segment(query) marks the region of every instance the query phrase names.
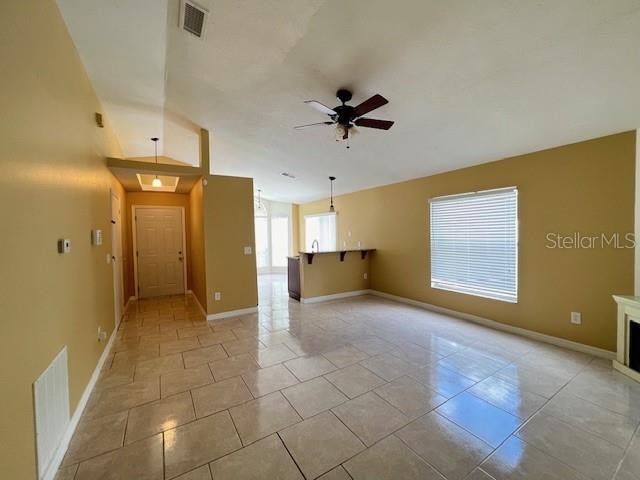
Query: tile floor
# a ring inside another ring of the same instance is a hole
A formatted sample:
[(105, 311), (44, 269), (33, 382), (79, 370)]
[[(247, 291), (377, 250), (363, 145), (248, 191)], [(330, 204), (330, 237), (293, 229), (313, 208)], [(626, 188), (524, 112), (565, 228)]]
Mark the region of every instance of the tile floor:
[(206, 323), (191, 296), (143, 300), (131, 305), (117, 334), (112, 351), (58, 473), (57, 480), (148, 479), (216, 480), (221, 479), (499, 479), (593, 479), (640, 480), (640, 385), (613, 371), (606, 361), (374, 297), (362, 297), (322, 304), (302, 305), (287, 298), (285, 276), (261, 276), (259, 314)]

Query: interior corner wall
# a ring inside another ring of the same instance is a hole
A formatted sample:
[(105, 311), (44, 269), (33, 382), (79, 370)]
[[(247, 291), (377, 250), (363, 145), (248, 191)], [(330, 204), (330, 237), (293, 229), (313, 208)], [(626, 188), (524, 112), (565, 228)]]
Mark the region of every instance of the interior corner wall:
[[(207, 184), (204, 188), (203, 199), (205, 260), (206, 264), (206, 307), (208, 315), (254, 307), (258, 305), (255, 241), (253, 182), (252, 178), (245, 178), (211, 175), (205, 177)], [(222, 298), (218, 301), (214, 301), (214, 292), (220, 292)], [(245, 246), (251, 248), (251, 254), (245, 255), (244, 250)]]
[(194, 185), (189, 194), (190, 209), (190, 219), (189, 223), (190, 227), (191, 275), (191, 283), (190, 288), (195, 296), (198, 300), (203, 309), (207, 308), (207, 298), (206, 277), (205, 273), (206, 267), (205, 253), (204, 234), (203, 197), (203, 181), (197, 181)]
[(184, 194), (164, 192), (128, 192), (126, 198), (126, 207), (123, 216), (124, 228), (126, 232), (126, 243), (124, 247), (125, 297), (127, 299), (133, 296), (137, 296), (134, 272), (135, 253), (133, 250), (133, 235), (132, 206), (172, 206), (183, 207), (185, 211), (185, 229), (186, 243), (185, 247), (187, 266), (187, 276), (185, 285), (187, 289), (191, 288), (192, 280), (191, 276), (192, 268), (192, 257), (190, 249), (191, 242), (190, 241), (191, 232), (190, 227), (190, 199), (189, 194)]
[[(634, 249), (606, 247), (564, 249), (548, 247), (547, 234), (596, 236), (618, 234), (622, 245), (627, 246), (624, 236), (634, 232), (634, 193), (636, 153), (636, 131), (631, 131), (449, 172), (336, 197), (338, 245), (346, 240), (348, 249), (361, 240), (363, 247), (378, 249), (371, 257), (371, 289), (482, 317), (529, 330), (613, 351), (616, 338), (616, 306), (611, 296), (615, 294), (630, 295), (634, 289)], [(429, 223), (428, 200), (433, 197), (516, 185), (519, 195), (519, 282), (518, 303), (509, 303), (430, 288)], [(300, 206), (299, 218), (301, 226), (300, 244), (304, 245), (304, 215), (327, 211), (327, 199)], [(571, 311), (582, 312), (582, 325), (570, 324)]]
[(300, 205), (296, 204), (292, 204), (291, 209), (292, 235), (291, 254), (295, 256), (301, 250), (300, 245)]
[[(102, 110), (54, 0), (23, 0), (19, 2), (0, 2), (0, 57), (3, 64), (0, 93), (0, 165), (0, 215), (4, 222), (0, 253), (3, 274), (0, 278), (0, 303), (3, 347), (0, 351), (0, 377), (2, 381), (2, 413), (0, 427), (4, 440), (0, 452), (3, 479), (33, 479), (37, 476), (32, 385), (63, 347), (68, 349), (70, 409), (73, 413), (106, 345), (96, 340), (99, 325), (110, 335), (114, 327), (112, 266), (105, 261), (111, 249), (110, 228), (110, 189), (119, 187), (106, 166), (106, 156), (121, 157), (121, 152), (107, 117), (104, 129), (96, 126), (93, 114)], [(105, 232), (103, 245), (93, 246), (90, 240), (91, 229), (101, 229)], [(71, 240), (71, 253), (57, 253), (57, 241), (64, 238)]]

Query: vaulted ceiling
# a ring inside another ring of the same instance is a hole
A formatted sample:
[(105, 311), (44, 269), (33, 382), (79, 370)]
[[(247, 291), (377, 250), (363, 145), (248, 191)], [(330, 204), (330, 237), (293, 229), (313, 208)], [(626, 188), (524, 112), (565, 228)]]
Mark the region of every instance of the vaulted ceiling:
[[(152, 135), (161, 137), (161, 154), (188, 163), (198, 163), (198, 128), (211, 130), (212, 173), (253, 177), (268, 199), (301, 202), (327, 196), (329, 175), (336, 175), (335, 192), (341, 193), (422, 176), (640, 127), (640, 2), (636, 0), (539, 0), (535, 1), (471, 0), (198, 0), (209, 12), (204, 39), (199, 39), (179, 28), (180, 0), (57, 0), (82, 59), (127, 157), (153, 155)], [(368, 116), (397, 121), (389, 132), (360, 128), (348, 151), (342, 142), (336, 143), (331, 127), (295, 131), (292, 126), (326, 119), (302, 102), (311, 98), (335, 107), (335, 91), (342, 86), (354, 90), (353, 105), (378, 92), (391, 102)], [(295, 180), (281, 176), (282, 171), (294, 174)]]

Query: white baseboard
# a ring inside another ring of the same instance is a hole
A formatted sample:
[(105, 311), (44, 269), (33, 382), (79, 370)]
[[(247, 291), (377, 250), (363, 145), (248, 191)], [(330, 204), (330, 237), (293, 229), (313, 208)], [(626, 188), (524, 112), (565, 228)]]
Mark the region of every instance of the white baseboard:
[(421, 308), (479, 324), (495, 329), (511, 333), (546, 343), (603, 358), (612, 360), (616, 357), (616, 353), (614, 352), (541, 333), (509, 325), (472, 314), (465, 313), (415, 300), (370, 289), (369, 293), (376, 296), (411, 305)]
[(54, 480), (57, 472), (62, 462), (74, 433), (91, 394), (99, 377), (103, 366), (110, 352), (116, 336), (116, 330), (114, 329), (85, 388), (76, 408), (68, 424), (64, 434), (49, 465), (49, 467), (41, 478), (43, 480)]
[(364, 290), (360, 290), (344, 292), (328, 295), (312, 297), (301, 297), (300, 301), (304, 304), (308, 304), (324, 302), (336, 300), (346, 298), (364, 295), (371, 294), (371, 290), (366, 289)]
[(229, 311), (217, 313), (217, 314), (207, 314), (207, 320), (218, 320), (227, 318), (231, 317), (247, 315), (259, 312), (258, 311), (258, 307), (251, 307), (247, 308)]
[(615, 359), (612, 363), (614, 368), (625, 375), (626, 375), (638, 382), (640, 382), (640, 372), (634, 370), (620, 363), (616, 360)]

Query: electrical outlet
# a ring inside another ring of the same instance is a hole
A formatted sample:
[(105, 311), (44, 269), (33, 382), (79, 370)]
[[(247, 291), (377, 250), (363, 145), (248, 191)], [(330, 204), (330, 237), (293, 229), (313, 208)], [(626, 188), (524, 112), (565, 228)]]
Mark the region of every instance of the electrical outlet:
[(369, 274), (365, 273), (364, 272), (363, 277), (365, 280), (368, 279), (368, 275)]
[(214, 300), (216, 301), (220, 301), (221, 299), (221, 292), (214, 292)]
[(252, 247), (248, 246), (245, 246), (244, 249), (244, 255), (251, 255), (252, 253)]
[(581, 323), (581, 313), (579, 312), (571, 312), (571, 323), (574, 324), (580, 325)]
[(62, 239), (58, 240), (58, 253), (65, 254), (70, 252), (71, 250), (71, 243), (69, 239)]

